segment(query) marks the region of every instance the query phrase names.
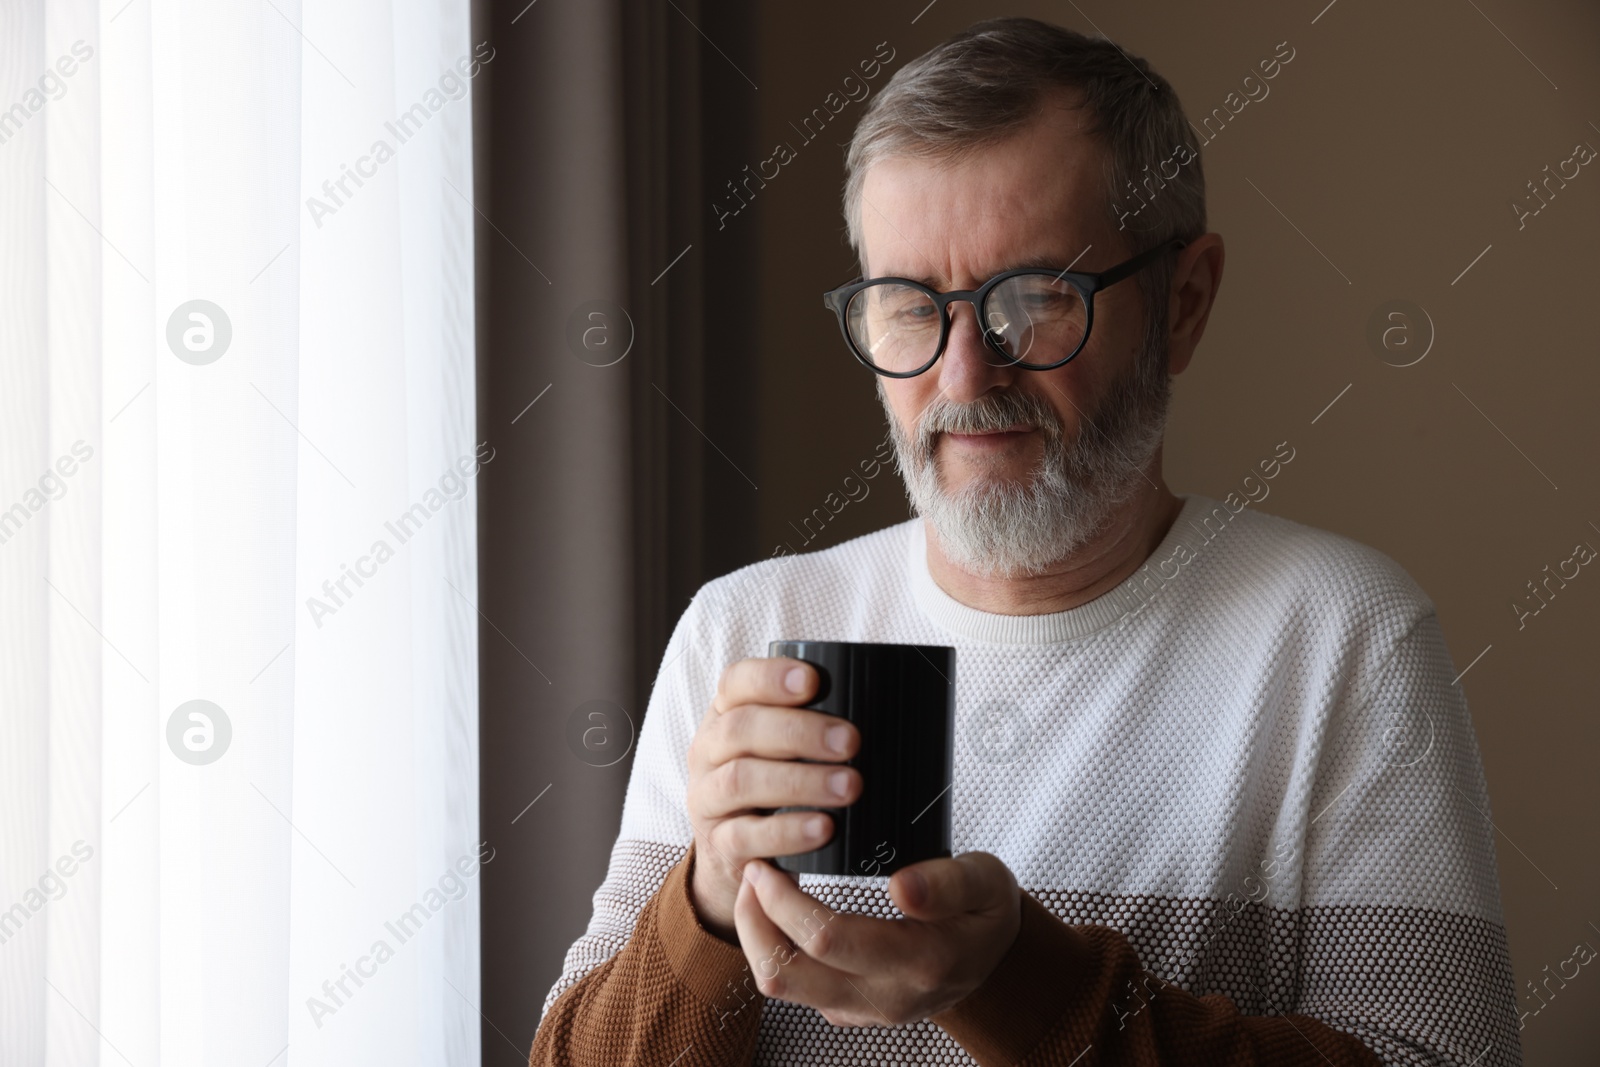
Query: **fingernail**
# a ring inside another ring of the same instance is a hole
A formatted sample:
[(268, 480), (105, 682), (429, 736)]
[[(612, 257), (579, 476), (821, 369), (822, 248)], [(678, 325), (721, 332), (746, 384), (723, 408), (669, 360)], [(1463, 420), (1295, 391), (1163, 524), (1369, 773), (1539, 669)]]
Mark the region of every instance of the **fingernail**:
[(827, 823), (823, 816), (818, 815), (806, 820), (804, 827), (805, 836), (809, 839), (814, 840), (822, 838), (826, 831)]
[(785, 686), (790, 692), (798, 694), (804, 691), (806, 680), (806, 670), (801, 667), (794, 667), (788, 671), (785, 677)]
[(839, 771), (829, 776), (829, 786), (833, 794), (841, 798), (846, 797), (849, 787), (850, 775), (844, 771)]
[(745, 878), (754, 885), (759, 885), (765, 873), (763, 865), (754, 861), (750, 861), (744, 866), (743, 871)]
[(829, 727), (825, 735), (825, 743), (830, 750), (837, 754), (844, 754), (847, 750), (850, 729), (843, 724)]

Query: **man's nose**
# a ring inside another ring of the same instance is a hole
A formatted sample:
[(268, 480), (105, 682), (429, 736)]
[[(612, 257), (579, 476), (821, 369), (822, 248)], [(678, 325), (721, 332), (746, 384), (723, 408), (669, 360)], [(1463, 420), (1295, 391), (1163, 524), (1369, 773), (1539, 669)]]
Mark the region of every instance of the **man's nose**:
[(956, 301), (949, 305), (951, 324), (946, 348), (935, 368), (941, 392), (954, 403), (969, 403), (992, 389), (1011, 385), (1020, 371), (1015, 364), (1006, 362), (985, 343), (976, 307), (965, 301)]

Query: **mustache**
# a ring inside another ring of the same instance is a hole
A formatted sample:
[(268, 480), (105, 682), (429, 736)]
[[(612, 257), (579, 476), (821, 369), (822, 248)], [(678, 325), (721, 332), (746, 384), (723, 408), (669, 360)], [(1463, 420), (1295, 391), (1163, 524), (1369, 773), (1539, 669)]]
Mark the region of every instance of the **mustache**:
[(1047, 442), (1058, 441), (1063, 431), (1060, 419), (1046, 401), (1037, 394), (1007, 390), (1002, 392), (988, 393), (968, 404), (956, 404), (940, 396), (931, 401), (919, 417), (915, 444), (919, 456), (931, 452), (934, 437), (941, 432), (965, 434), (1001, 431), (1019, 423), (1031, 426), (1045, 435)]

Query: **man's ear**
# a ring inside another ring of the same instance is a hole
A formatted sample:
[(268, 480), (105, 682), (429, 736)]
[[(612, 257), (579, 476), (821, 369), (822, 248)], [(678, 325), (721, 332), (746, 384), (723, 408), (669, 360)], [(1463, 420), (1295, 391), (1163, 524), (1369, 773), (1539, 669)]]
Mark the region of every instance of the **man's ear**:
[(1225, 256), (1224, 242), (1220, 234), (1206, 233), (1180, 250), (1173, 274), (1169, 306), (1168, 374), (1179, 375), (1190, 363), (1201, 338), (1222, 279)]

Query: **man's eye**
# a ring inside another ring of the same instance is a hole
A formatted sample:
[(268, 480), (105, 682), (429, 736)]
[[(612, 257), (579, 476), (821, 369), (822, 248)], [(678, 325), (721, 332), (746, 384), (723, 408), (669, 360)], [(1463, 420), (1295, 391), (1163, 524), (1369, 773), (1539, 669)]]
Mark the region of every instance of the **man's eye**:
[(936, 325), (939, 320), (937, 309), (924, 303), (922, 304), (906, 304), (891, 310), (892, 317), (897, 326), (904, 328), (921, 328), (931, 323)]

